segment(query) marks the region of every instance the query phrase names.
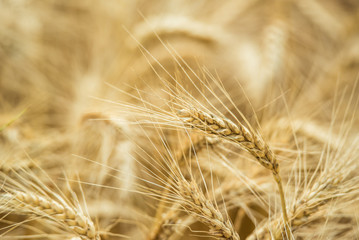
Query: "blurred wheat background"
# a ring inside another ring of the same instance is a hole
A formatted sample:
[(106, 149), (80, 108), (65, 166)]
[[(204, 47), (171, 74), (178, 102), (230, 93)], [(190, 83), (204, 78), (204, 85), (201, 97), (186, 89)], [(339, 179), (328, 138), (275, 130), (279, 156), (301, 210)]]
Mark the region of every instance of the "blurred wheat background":
[(355, 0), (232, 0), (228, 1), (150, 0), (63, 1), (59, 0), (0, 0), (0, 239), (64, 239), (68, 240), (131, 239), (161, 240), (176, 239), (359, 239), (359, 112), (359, 2)]

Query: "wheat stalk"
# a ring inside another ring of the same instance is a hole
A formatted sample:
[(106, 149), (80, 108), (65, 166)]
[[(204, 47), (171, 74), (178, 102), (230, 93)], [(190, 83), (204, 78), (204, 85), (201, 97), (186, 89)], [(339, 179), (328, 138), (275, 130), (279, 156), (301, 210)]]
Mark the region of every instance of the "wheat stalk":
[(1, 201), (3, 202), (6, 209), (10, 207), (14, 212), (24, 212), (28, 213), (33, 214), (40, 217), (46, 217), (54, 221), (59, 223), (69, 229), (74, 233), (83, 239), (88, 240), (100, 240), (99, 236), (92, 221), (84, 215), (79, 211), (68, 206), (62, 202), (61, 203), (52, 199), (46, 197), (40, 196), (34, 193), (17, 191), (12, 191), (1, 194)]
[[(210, 113), (205, 112), (194, 108), (190, 109), (183, 109), (178, 111), (178, 115), (185, 125), (189, 127), (201, 130), (211, 135), (217, 136), (229, 141), (234, 142), (254, 156), (260, 164), (272, 172), (272, 174), (278, 186), (280, 196), (281, 200), (282, 210), (285, 225), (289, 227), (289, 223), (287, 213), (284, 192), (280, 175), (279, 174), (279, 166), (275, 156), (266, 143), (256, 134), (249, 130), (243, 125), (240, 123), (236, 124), (228, 119), (222, 118)], [(286, 227), (287, 232), (289, 236), (289, 229)]]

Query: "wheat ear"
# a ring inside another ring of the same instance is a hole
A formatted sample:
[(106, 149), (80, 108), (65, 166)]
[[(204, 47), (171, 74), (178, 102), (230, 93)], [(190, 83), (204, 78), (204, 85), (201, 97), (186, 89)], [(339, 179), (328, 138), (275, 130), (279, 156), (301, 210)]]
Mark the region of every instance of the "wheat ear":
[[(318, 162), (317, 168), (324, 168), (324, 171), (318, 175), (313, 175), (311, 181), (311, 187), (306, 188), (292, 205), (289, 212), (289, 221), (293, 233), (302, 226), (310, 221), (312, 216), (316, 214), (318, 215), (319, 209), (335, 199), (350, 197), (350, 193), (354, 193), (356, 191), (358, 184), (358, 179), (352, 176), (356, 176), (356, 172), (357, 166), (356, 162), (357, 158), (357, 151), (352, 148), (357, 149), (357, 141), (354, 141), (351, 147), (349, 143), (345, 145), (345, 152), (339, 152), (335, 151), (331, 153), (329, 165), (325, 166), (322, 161)], [(283, 233), (283, 226), (278, 218), (275, 218), (269, 222), (263, 222), (252, 235), (248, 237), (248, 240), (260, 240), (268, 239), (270, 234), (272, 238), (277, 240), (282, 239)], [(272, 229), (268, 229), (268, 225), (272, 227)], [(339, 145), (337, 148), (343, 147)], [(351, 195), (352, 197), (356, 195)]]
[[(149, 235), (147, 239), (150, 240), (164, 239), (168, 239), (168, 236), (172, 235), (173, 226), (169, 224), (175, 223), (178, 217), (178, 210), (180, 207), (180, 205), (176, 205), (170, 208), (167, 212), (163, 213), (164, 209), (165, 198), (162, 198), (158, 206), (156, 213), (156, 220), (153, 225), (150, 231)], [(175, 162), (172, 164), (171, 169), (181, 168), (183, 166), (187, 159), (190, 159), (196, 156), (202, 150), (207, 147), (214, 147), (212, 146), (218, 142), (205, 137), (202, 137), (197, 139), (191, 139), (190, 143), (187, 145), (176, 154)], [(161, 195), (162, 197), (166, 197), (171, 189), (175, 183), (175, 180), (172, 176), (168, 176), (166, 180), (167, 186), (163, 191)]]
[(222, 118), (210, 113), (205, 112), (194, 108), (190, 109), (183, 109), (178, 111), (178, 115), (187, 127), (198, 129), (207, 133), (235, 143), (255, 157), (260, 164), (272, 172), (272, 174), (278, 186), (280, 197), (281, 198), (282, 212), (288, 236), (290, 231), (287, 227), (289, 223), (286, 207), (284, 192), (280, 175), (279, 174), (279, 166), (275, 156), (266, 143), (261, 138), (261, 137), (249, 130), (240, 123), (236, 124), (228, 119)]
[(21, 211), (22, 212), (27, 212), (36, 215), (40, 217), (46, 217), (59, 223), (69, 229), (78, 236), (82, 239), (87, 240), (100, 240), (99, 236), (96, 232), (95, 226), (91, 220), (80, 212), (64, 204), (54, 200), (38, 195), (34, 193), (28, 193), (17, 191), (10, 192), (4, 193), (1, 196), (2, 201), (5, 201), (5, 207), (9, 207), (15, 212)]
[[(316, 182), (310, 190), (304, 193), (302, 197), (297, 200), (291, 209), (289, 219), (291, 228), (293, 232), (304, 224), (308, 222), (310, 217), (317, 212), (319, 208), (336, 198), (340, 197), (354, 189), (349, 189), (345, 192), (340, 192), (334, 189), (338, 186), (336, 186), (339, 181), (333, 182), (331, 178), (329, 178), (324, 182)], [(271, 238), (277, 240), (283, 239), (283, 228), (278, 218), (275, 218), (268, 225), (273, 227), (270, 233), (267, 222), (263, 222), (257, 229), (255, 234), (249, 235), (248, 240), (262, 240), (270, 238), (269, 234), (273, 237)], [(333, 189), (333, 193), (330, 193), (325, 190)]]
[(208, 226), (209, 226), (211, 235), (221, 239), (238, 240), (240, 239), (238, 234), (235, 231), (230, 221), (229, 220), (225, 220), (221, 212), (215, 207), (211, 201), (207, 199), (196, 183), (193, 181), (189, 182), (184, 179), (180, 179), (177, 186), (178, 192), (182, 206), (187, 212), (200, 221)]

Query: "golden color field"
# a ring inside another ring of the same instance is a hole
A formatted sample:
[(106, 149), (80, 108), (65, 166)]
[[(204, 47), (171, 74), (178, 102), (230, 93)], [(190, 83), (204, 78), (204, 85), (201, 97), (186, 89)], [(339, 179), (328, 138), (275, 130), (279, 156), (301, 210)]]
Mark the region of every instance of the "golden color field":
[(0, 0), (0, 239), (39, 240), (107, 240), (126, 239), (151, 240), (242, 239), (254, 240), (359, 239), (359, 0), (115, 0)]

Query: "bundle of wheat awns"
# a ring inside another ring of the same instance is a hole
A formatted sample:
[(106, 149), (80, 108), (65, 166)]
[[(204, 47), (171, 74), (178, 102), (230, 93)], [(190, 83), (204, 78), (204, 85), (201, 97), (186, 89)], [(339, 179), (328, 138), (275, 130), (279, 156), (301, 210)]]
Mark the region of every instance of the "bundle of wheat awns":
[(152, 0), (62, 0), (0, 0), (0, 239), (83, 240), (142, 239), (146, 240), (183, 239), (261, 239), (359, 239), (359, 0), (232, 0), (228, 1)]

